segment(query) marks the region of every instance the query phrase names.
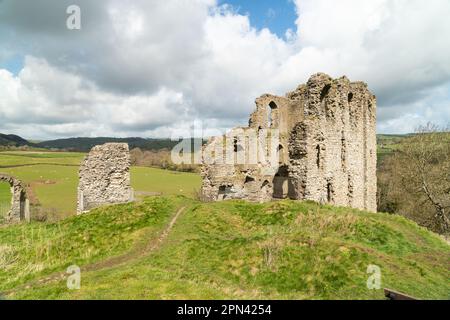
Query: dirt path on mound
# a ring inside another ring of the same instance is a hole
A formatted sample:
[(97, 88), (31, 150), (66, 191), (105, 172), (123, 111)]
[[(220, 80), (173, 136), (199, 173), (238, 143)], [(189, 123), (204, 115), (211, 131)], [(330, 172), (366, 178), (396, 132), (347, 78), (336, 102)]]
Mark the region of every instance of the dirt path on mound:
[[(180, 216), (185, 211), (186, 207), (181, 207), (173, 217), (168, 225), (160, 232), (158, 236), (145, 243), (139, 244), (137, 245), (129, 251), (121, 255), (113, 257), (81, 267), (81, 272), (86, 272), (97, 271), (114, 267), (119, 266), (123, 264), (143, 257), (159, 249), (167, 237)], [(33, 280), (25, 284), (19, 286), (11, 290), (0, 293), (0, 296), (6, 297), (19, 291), (22, 289), (29, 289), (36, 285), (43, 285), (61, 281), (67, 279), (68, 274), (64, 272), (58, 272), (40, 279)]]
[[(156, 250), (160, 248), (161, 245), (167, 237), (181, 214), (185, 211), (185, 207), (181, 207), (177, 212), (170, 222), (163, 230), (158, 237), (151, 240), (147, 243), (145, 245), (137, 246), (129, 252), (124, 254), (120, 256), (113, 257), (96, 263), (91, 264), (81, 268), (83, 272), (97, 271), (103, 269), (114, 267), (133, 260), (143, 257)], [(68, 274), (64, 274), (65, 278)]]

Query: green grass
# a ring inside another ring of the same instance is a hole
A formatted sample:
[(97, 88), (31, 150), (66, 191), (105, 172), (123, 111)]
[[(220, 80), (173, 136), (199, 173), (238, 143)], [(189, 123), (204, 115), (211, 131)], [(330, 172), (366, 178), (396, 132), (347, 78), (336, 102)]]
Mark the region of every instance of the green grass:
[[(95, 260), (128, 249), (140, 241), (148, 241), (175, 208), (182, 204), (188, 206), (160, 248), (146, 256), (109, 268), (82, 273), (81, 289), (74, 291), (67, 290), (64, 280), (55, 283), (35, 285), (7, 296), (16, 299), (283, 299), (383, 299), (383, 290), (369, 290), (366, 286), (368, 264), (378, 265), (382, 272), (382, 285), (423, 299), (450, 299), (449, 266), (450, 246), (434, 234), (401, 217), (319, 205), (308, 202), (283, 201), (264, 204), (252, 204), (236, 201), (217, 203), (200, 203), (189, 198), (173, 197), (149, 198), (144, 204), (130, 204), (97, 210), (92, 214), (64, 221), (62, 230), (56, 238), (50, 236), (60, 228), (50, 224), (47, 231), (51, 239), (59, 239), (49, 261), (57, 260), (50, 269), (58, 270), (72, 263), (82, 264), (94, 258), (82, 259), (84, 252), (97, 252)], [(0, 240), (7, 234), (16, 234), (6, 243), (12, 252), (28, 252), (15, 267), (7, 270), (0, 282), (5, 289), (24, 282), (25, 276), (18, 271), (28, 265), (40, 265), (47, 255), (43, 254), (32, 260), (32, 254), (47, 237), (36, 244), (30, 241), (18, 241), (28, 238), (36, 225), (0, 229)], [(154, 229), (148, 234), (137, 233), (137, 227), (128, 230), (115, 224), (119, 217), (130, 225)], [(158, 212), (167, 206), (171, 206), (157, 219), (146, 219), (145, 211)], [(112, 232), (120, 233), (120, 239), (128, 239), (124, 244), (110, 236)], [(27, 251), (23, 251), (22, 246), (31, 246)], [(111, 239), (112, 243), (105, 241), (104, 237)]]
[(6, 203), (11, 203), (11, 193), (9, 184), (5, 182), (0, 182), (0, 205)]
[(158, 192), (167, 195), (183, 195), (192, 197), (194, 191), (199, 189), (201, 184), (201, 179), (199, 175), (194, 173), (187, 173), (144, 167), (131, 167), (131, 180), (132, 186), (136, 191), (149, 192)]
[(70, 166), (40, 165), (30, 166), (2, 169), (0, 170), (21, 180), (25, 183), (30, 184), (33, 195), (29, 195), (33, 203), (38, 202), (41, 207), (47, 212), (52, 212), (60, 217), (66, 217), (75, 214), (76, 210), (77, 189), (78, 179), (78, 168)]

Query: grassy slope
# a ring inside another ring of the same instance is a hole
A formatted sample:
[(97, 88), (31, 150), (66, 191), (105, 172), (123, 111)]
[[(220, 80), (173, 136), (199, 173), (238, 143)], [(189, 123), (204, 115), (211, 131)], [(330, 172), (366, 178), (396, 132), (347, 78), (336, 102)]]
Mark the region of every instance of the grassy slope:
[[(188, 207), (160, 248), (147, 256), (111, 268), (83, 273), (81, 291), (67, 291), (64, 281), (36, 286), (12, 294), (8, 298), (72, 298), (81, 299), (120, 298), (165, 299), (178, 298), (199, 299), (222, 298), (360, 299), (383, 298), (382, 291), (369, 291), (366, 287), (368, 264), (375, 264), (381, 267), (383, 285), (421, 298), (449, 298), (450, 289), (449, 276), (450, 246), (435, 235), (400, 217), (383, 214), (373, 214), (345, 208), (337, 208), (309, 203), (286, 201), (260, 205), (241, 202), (230, 202), (203, 204), (182, 197), (148, 198), (144, 204), (131, 204), (96, 210), (91, 214), (61, 222), (62, 228), (55, 225), (45, 225), (41, 242), (26, 241), (37, 225), (12, 227), (0, 231), (0, 240), (12, 236), (7, 245), (12, 255), (16, 254), (20, 256), (0, 277), (1, 289), (7, 289), (37, 275), (28, 271), (34, 266), (49, 265), (48, 270), (56, 270), (73, 263), (81, 264), (131, 248), (132, 240), (149, 241), (173, 213), (175, 208), (184, 205)], [(49, 257), (39, 249), (49, 236), (56, 240)], [(148, 212), (163, 212), (151, 219)], [(50, 236), (59, 229), (59, 236)], [(140, 228), (151, 231), (139, 232)]]

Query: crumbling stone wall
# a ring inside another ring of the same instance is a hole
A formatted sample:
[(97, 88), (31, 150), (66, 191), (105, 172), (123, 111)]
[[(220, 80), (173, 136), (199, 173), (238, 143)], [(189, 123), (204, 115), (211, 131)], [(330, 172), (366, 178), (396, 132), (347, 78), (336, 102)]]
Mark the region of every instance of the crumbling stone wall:
[(261, 129), (261, 135), (254, 135), (252, 131), (247, 128), (235, 128), (225, 136), (215, 137), (204, 147), (202, 172), (201, 173), (203, 178), (202, 187), (202, 196), (205, 201), (211, 201), (233, 199), (247, 199), (251, 201), (268, 201), (272, 199), (272, 182), (274, 174), (271, 165), (267, 160), (266, 154), (261, 153), (261, 149), (253, 150), (252, 146), (263, 143), (266, 138)]
[(90, 210), (101, 205), (123, 203), (129, 202), (133, 200), (133, 191), (130, 185), (130, 156), (128, 144), (124, 143), (108, 143), (103, 145), (93, 147), (80, 166), (79, 174), (78, 201), (77, 211), (79, 214)]
[(16, 223), (22, 221), (30, 221), (30, 206), (25, 187), (23, 183), (19, 180), (11, 176), (4, 174), (0, 174), (0, 181), (8, 182), (11, 187), (11, 192), (12, 196), (11, 203), (11, 207), (9, 211), (5, 217), (6, 223)]
[[(273, 198), (288, 198), (300, 200), (308, 200), (376, 211), (376, 99), (363, 82), (351, 82), (345, 77), (333, 79), (327, 75), (319, 73), (311, 77), (308, 82), (282, 97), (265, 94), (256, 100), (256, 110), (250, 117), (249, 128), (238, 128), (242, 131), (252, 128), (259, 132), (268, 129), (279, 129), (278, 167), (271, 172), (263, 160), (251, 165), (221, 164), (205, 161), (202, 171), (203, 180), (202, 193), (205, 200), (246, 199), (253, 201), (267, 201)], [(223, 137), (212, 139), (204, 150), (215, 148), (228, 139), (238, 139), (235, 129)], [(247, 143), (240, 152), (244, 153), (249, 152)]]
[(359, 82), (352, 83), (345, 77), (334, 80), (325, 74), (317, 74), (310, 78), (307, 84), (287, 95), (292, 99), (305, 106), (303, 120), (296, 124), (292, 131), (289, 142), (290, 156), (289, 173), (295, 184), (294, 188), (297, 198), (332, 203), (332, 204), (376, 211), (376, 97), (370, 93), (365, 83)]

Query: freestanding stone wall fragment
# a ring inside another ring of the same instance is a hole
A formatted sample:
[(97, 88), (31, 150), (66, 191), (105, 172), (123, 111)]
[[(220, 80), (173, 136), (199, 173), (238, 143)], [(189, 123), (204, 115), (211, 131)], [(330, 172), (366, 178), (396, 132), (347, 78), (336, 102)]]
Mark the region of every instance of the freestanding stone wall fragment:
[[(279, 136), (278, 155), (279, 160), (277, 171), (270, 172), (264, 159), (260, 159), (256, 162), (235, 163), (218, 161), (208, 161), (208, 157), (203, 158), (202, 178), (203, 176), (202, 193), (204, 200), (211, 201), (227, 199), (245, 199), (262, 202), (277, 198), (289, 198), (299, 200), (313, 200), (318, 202), (376, 211), (376, 99), (363, 82), (351, 82), (345, 77), (334, 79), (325, 74), (319, 73), (311, 77), (308, 82), (282, 97), (265, 94), (256, 100), (256, 111), (251, 115), (248, 128), (237, 128), (224, 136), (212, 139), (204, 149), (208, 155), (211, 149), (219, 150), (224, 140), (235, 140), (238, 145), (233, 151), (247, 159), (253, 152), (248, 149), (250, 145), (249, 134), (241, 134), (251, 129), (256, 130), (258, 135), (268, 129), (277, 129)], [(267, 153), (272, 152), (274, 147), (269, 145)], [(258, 157), (262, 151), (257, 151)]]
[(130, 156), (128, 144), (122, 143), (108, 143), (103, 145), (93, 147), (82, 163), (79, 172), (78, 201), (77, 212), (80, 214), (102, 205), (122, 203), (133, 201), (133, 191), (130, 185)]
[(10, 184), (12, 197), (11, 203), (11, 207), (5, 217), (6, 223), (16, 223), (22, 221), (30, 222), (30, 206), (25, 187), (21, 181), (11, 176), (4, 174), (0, 174), (0, 181), (4, 181)]

